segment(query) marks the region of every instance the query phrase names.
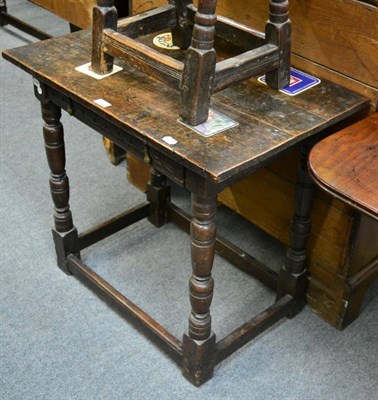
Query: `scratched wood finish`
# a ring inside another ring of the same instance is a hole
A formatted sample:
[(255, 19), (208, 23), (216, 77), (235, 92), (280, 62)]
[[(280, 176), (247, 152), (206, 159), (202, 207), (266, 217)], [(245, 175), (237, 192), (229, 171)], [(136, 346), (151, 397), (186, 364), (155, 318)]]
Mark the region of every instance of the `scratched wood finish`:
[[(213, 96), (213, 108), (239, 122), (239, 126), (208, 138), (196, 134), (190, 129), (177, 122), (179, 98), (177, 92), (139, 72), (128, 68), (105, 79), (99, 81), (75, 71), (75, 67), (90, 61), (90, 32), (84, 31), (62, 38), (39, 43), (30, 48), (23, 47), (5, 52), (4, 56), (43, 81), (47, 79), (52, 86), (58, 87), (61, 93), (85, 103), (87, 108), (108, 119), (115, 125), (132, 132), (135, 137), (148, 140), (152, 148), (157, 148), (163, 154), (169, 154), (170, 159), (206, 178), (215, 183), (230, 183), (238, 176), (247, 175), (271, 157), (281, 152), (311, 135), (366, 106), (367, 102), (365, 98), (326, 81), (296, 98), (292, 98), (252, 80), (229, 88)], [(103, 108), (92, 102), (100, 97), (111, 103), (113, 107)], [(172, 136), (177, 142), (172, 153), (172, 147), (162, 139), (167, 136)], [(123, 136), (120, 132), (115, 142), (122, 147)], [(41, 59), (40, 54), (51, 54), (47, 60)], [(244, 99), (249, 96), (248, 108)], [(339, 102), (333, 101), (337, 97)], [(109, 126), (109, 130), (115, 129)]]
[(373, 217), (378, 219), (378, 112), (369, 117), (324, 139), (313, 148), (309, 162), (309, 168), (316, 183), (328, 192)]

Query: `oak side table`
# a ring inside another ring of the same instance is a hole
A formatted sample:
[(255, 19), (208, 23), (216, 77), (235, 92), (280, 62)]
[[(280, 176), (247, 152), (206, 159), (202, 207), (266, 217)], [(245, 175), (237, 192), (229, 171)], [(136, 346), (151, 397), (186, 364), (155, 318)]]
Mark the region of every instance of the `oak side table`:
[[(33, 76), (35, 95), (42, 105), (43, 129), (47, 158), (51, 172), (50, 183), (51, 194), (55, 207), (53, 235), (56, 249), (58, 266), (66, 273), (79, 276), (104, 295), (116, 302), (127, 314), (135, 317), (166, 347), (181, 366), (183, 374), (192, 384), (199, 385), (211, 378), (215, 365), (282, 318), (295, 316), (304, 307), (307, 278), (305, 245), (310, 231), (311, 202), (314, 186), (306, 168), (309, 143), (332, 131), (336, 124), (352, 116), (368, 106), (368, 99), (327, 81), (297, 96), (291, 97), (272, 89), (253, 79), (224, 90), (213, 96), (211, 108), (237, 122), (237, 126), (208, 137), (201, 135), (177, 121), (179, 102), (178, 92), (130, 67), (98, 81), (74, 69), (89, 62), (91, 57), (90, 32), (84, 31), (6, 51), (2, 54), (6, 59)], [(81, 250), (126, 227), (146, 217), (156, 227), (172, 221), (191, 234), (192, 275), (189, 284), (189, 295), (191, 310), (188, 329), (181, 339), (174, 336), (87, 266), (80, 256)], [(296, 145), (303, 145), (303, 156), (299, 168), (295, 213), (291, 229), (291, 245), (287, 253), (285, 264), (278, 274), (256, 260), (225, 239), (216, 235), (217, 194), (227, 186), (240, 180), (280, 154)], [(147, 193), (147, 201), (113, 219), (79, 235), (74, 225), (69, 205), (69, 186), (65, 168), (65, 156), (61, 110), (66, 111), (111, 140), (119, 146), (145, 160), (151, 167), (152, 174)], [(277, 292), (277, 300), (273, 305), (247, 322), (218, 342), (211, 326), (210, 308), (213, 292), (212, 264), (215, 251)], [(166, 176), (192, 193), (192, 216), (188, 215), (170, 202), (170, 189), (166, 182)]]

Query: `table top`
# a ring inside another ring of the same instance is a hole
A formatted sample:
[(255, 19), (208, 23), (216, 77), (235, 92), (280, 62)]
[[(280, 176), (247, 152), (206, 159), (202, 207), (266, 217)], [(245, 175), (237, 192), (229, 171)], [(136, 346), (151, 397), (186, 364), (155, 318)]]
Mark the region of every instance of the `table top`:
[(378, 219), (378, 112), (367, 118), (328, 137), (315, 145), (311, 151), (309, 159), (309, 169), (316, 182), (324, 189), (374, 218)]
[[(227, 184), (251, 172), (273, 157), (300, 142), (364, 108), (368, 103), (367, 99), (342, 87), (324, 80), (318, 85), (296, 96), (290, 96), (271, 89), (254, 78), (221, 91), (212, 97), (212, 108), (238, 122), (238, 126), (209, 137), (204, 137), (178, 122), (179, 108), (179, 93), (175, 90), (141, 72), (126, 66), (116, 59), (116, 64), (124, 66), (123, 70), (101, 80), (97, 80), (75, 70), (75, 68), (89, 62), (91, 50), (91, 35), (89, 31), (82, 31), (59, 38), (43, 41), (3, 52), (4, 57), (39, 80), (95, 113), (123, 130), (125, 135), (130, 135), (197, 174), (216, 184)], [(93, 102), (100, 97), (112, 105), (106, 108)], [(177, 142), (171, 145), (163, 139), (169, 135)]]

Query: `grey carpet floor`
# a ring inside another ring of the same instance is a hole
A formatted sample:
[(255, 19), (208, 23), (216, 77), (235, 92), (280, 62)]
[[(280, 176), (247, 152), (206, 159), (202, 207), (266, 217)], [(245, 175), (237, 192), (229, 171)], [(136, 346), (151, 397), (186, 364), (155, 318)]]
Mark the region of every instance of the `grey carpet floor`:
[[(378, 284), (373, 285), (366, 297), (361, 317), (341, 333), (325, 323), (307, 307), (294, 319), (281, 322), (248, 344), (217, 367), (214, 378), (200, 388), (195, 388), (183, 379), (177, 366), (148, 339), (140, 333), (138, 326), (125, 319), (74, 278), (64, 275), (56, 266), (50, 227), (52, 223), (52, 206), (48, 186), (48, 169), (44, 154), (39, 105), (33, 94), (31, 77), (2, 59), (0, 63), (0, 129), (1, 275), (0, 398), (5, 400), (44, 399), (231, 399), (343, 399), (366, 400), (378, 398)], [(169, 224), (159, 230), (143, 221), (82, 252), (84, 260), (176, 335), (180, 337), (186, 328), (189, 303), (186, 293), (190, 269), (188, 236)], [(113, 167), (105, 155), (100, 136), (64, 114), (62, 120), (66, 131), (67, 169), (71, 185), (71, 207), (76, 225), (80, 232), (144, 200), (144, 195), (126, 182), (125, 165)], [(272, 303), (274, 296), (266, 288), (217, 257), (214, 268), (216, 291), (212, 309), (214, 329), (219, 338)], [(227, 209), (221, 208), (218, 219), (221, 232), (274, 268), (279, 268), (284, 254), (281, 245)], [(25, 0), (8, 0), (8, 11), (55, 36), (68, 32), (68, 24)], [(9, 26), (0, 30), (1, 49), (12, 48), (36, 41), (31, 37)], [(173, 186), (173, 199), (183, 207), (188, 207), (188, 193)]]

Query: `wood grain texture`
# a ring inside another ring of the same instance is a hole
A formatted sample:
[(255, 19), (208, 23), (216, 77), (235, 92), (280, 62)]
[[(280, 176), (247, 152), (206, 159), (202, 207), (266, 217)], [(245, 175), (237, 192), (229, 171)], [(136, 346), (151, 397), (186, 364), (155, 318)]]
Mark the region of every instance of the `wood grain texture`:
[[(253, 79), (224, 90), (213, 96), (213, 108), (239, 122), (238, 126), (208, 138), (199, 135), (177, 121), (179, 99), (176, 91), (129, 67), (120, 72), (102, 80), (96, 80), (76, 71), (74, 68), (90, 61), (90, 32), (84, 31), (58, 39), (41, 42), (29, 47), (23, 47), (4, 52), (4, 56), (41, 80), (59, 89), (59, 93), (85, 104), (87, 112), (93, 111), (97, 115), (109, 120), (112, 124), (130, 132), (138, 139), (157, 149), (174, 161), (216, 184), (227, 184), (253, 171), (269, 159), (316, 133), (365, 107), (368, 99), (325, 81), (297, 97), (290, 97), (267, 87)], [(100, 97), (113, 105), (105, 109), (93, 102)], [(173, 147), (164, 141), (165, 136), (172, 136), (178, 142)], [(40, 57), (47, 53), (49, 57)]]
[(309, 167), (315, 182), (327, 191), (378, 220), (378, 112), (369, 117), (324, 139), (312, 149), (309, 161)]
[(64, 19), (81, 28), (86, 28), (91, 26), (92, 16), (92, 10), (95, 4), (96, 4), (96, 0), (32, 0), (32, 2), (50, 11)]
[[(82, 29), (86, 29), (92, 25), (92, 12), (93, 8), (96, 4), (96, 0), (30, 0), (34, 3), (50, 11), (61, 18)], [(121, 0), (115, 0), (114, 3), (117, 8), (119, 17), (129, 15), (129, 1)]]

